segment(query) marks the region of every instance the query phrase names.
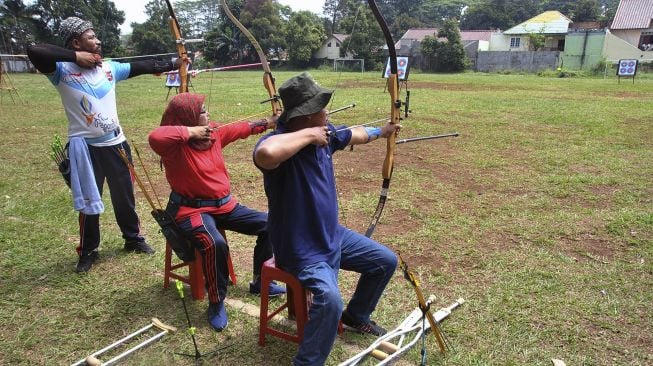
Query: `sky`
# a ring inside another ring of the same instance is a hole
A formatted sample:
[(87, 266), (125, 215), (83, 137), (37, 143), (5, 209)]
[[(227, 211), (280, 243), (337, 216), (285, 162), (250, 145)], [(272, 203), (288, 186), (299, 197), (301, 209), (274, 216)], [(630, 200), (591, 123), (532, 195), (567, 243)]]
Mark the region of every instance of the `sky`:
[[(130, 25), (132, 22), (143, 23), (147, 18), (145, 12), (145, 5), (151, 0), (112, 0), (116, 5), (119, 10), (123, 10), (125, 13), (126, 20), (120, 27), (122, 35), (123, 34), (132, 32)], [(277, 0), (280, 4), (290, 6), (294, 11), (307, 10), (321, 15), (324, 2), (323, 0)], [(174, 7), (175, 2), (174, 0), (172, 2)]]

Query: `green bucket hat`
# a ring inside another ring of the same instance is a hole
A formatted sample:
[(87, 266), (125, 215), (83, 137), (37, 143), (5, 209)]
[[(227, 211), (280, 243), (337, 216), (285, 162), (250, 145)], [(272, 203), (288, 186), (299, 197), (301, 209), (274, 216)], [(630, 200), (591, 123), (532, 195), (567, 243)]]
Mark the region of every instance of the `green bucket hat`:
[(293, 118), (300, 116), (309, 115), (320, 111), (328, 104), (333, 93), (333, 91), (319, 86), (313, 79), (309, 73), (305, 72), (288, 80), (278, 90), (285, 109), (279, 118), (278, 123), (285, 123)]

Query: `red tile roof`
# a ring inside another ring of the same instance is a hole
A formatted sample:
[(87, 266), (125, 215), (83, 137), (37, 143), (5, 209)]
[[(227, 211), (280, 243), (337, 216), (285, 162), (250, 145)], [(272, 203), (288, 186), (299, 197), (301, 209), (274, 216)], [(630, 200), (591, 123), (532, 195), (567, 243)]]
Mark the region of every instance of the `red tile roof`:
[(486, 30), (466, 30), (464, 31), (460, 31), (461, 37), (463, 41), (475, 40), (490, 41), (491, 35), (491, 34), (496, 32), (498, 31)]
[(610, 28), (613, 29), (645, 29), (650, 27), (653, 16), (653, 1), (649, 0), (621, 0), (617, 9), (614, 20)]
[(349, 35), (345, 34), (339, 34), (335, 33), (331, 35), (339, 41), (342, 42), (344, 42), (345, 39), (349, 37)]
[[(436, 36), (439, 30), (438, 28), (414, 28), (408, 30), (401, 38), (401, 40), (414, 40), (421, 41), (427, 36)], [(461, 36), (461, 40), (465, 41), (472, 40), (478, 40), (489, 41), (492, 33), (496, 31), (486, 30), (466, 30), (464, 31), (460, 31)]]
[(427, 36), (432, 36), (432, 37), (436, 36), (439, 29), (437, 28), (414, 28), (409, 30), (401, 37), (402, 41), (404, 39), (418, 40), (421, 41)]

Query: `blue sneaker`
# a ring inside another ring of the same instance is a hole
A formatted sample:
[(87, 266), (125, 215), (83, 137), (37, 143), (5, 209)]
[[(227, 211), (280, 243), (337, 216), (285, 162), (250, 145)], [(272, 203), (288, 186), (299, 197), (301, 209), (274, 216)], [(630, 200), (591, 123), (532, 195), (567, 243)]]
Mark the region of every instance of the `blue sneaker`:
[[(285, 287), (276, 284), (276, 282), (272, 281), (269, 286), (269, 297), (274, 297), (282, 295), (286, 293)], [(259, 295), (261, 291), (261, 281), (259, 277), (255, 282), (249, 282), (249, 292), (252, 294)]]
[(224, 301), (217, 303), (210, 303), (207, 311), (208, 315), (208, 320), (211, 325), (215, 330), (219, 332), (223, 330), (227, 327), (228, 323), (228, 318), (226, 310), (224, 305)]

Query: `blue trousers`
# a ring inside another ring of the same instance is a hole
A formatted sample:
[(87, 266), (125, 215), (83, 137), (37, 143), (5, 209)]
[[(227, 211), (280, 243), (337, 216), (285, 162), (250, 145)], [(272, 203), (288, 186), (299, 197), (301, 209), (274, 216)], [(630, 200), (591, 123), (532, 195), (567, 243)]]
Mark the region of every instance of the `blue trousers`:
[[(112, 146), (104, 147), (88, 146), (91, 160), (93, 166), (95, 179), (100, 195), (102, 195), (105, 180), (109, 188), (112, 205), (114, 209), (115, 218), (125, 241), (145, 241), (140, 234), (140, 221), (135, 209), (133, 178), (127, 166), (120, 155), (120, 149), (124, 148), (130, 161), (132, 160), (130, 147), (127, 142)], [(100, 241), (100, 228), (99, 221), (100, 215), (86, 215), (80, 212), (79, 216), (80, 236), (80, 242), (76, 252), (81, 255), (86, 255), (99, 247)]]
[(377, 304), (386, 286), (392, 277), (397, 265), (397, 257), (392, 251), (369, 238), (345, 228), (345, 233), (342, 240), (340, 258), (336, 260), (337, 265), (333, 267), (325, 262), (319, 262), (303, 268), (297, 273), (293, 273), (304, 287), (312, 293), (312, 302), (309, 312), (309, 320), (305, 327), (303, 340), (293, 361), (294, 366), (313, 365), (323, 365), (331, 350), (337, 334), (337, 328), (343, 309), (343, 301), (338, 286), (338, 274), (339, 268), (356, 272), (361, 274), (354, 293), (346, 308), (349, 315), (359, 322), (369, 322), (371, 313), (375, 310)]
[(267, 214), (254, 210), (242, 205), (237, 204), (235, 208), (227, 214), (215, 215), (207, 213), (202, 213), (199, 220), (191, 216), (178, 222), (180, 228), (194, 238), (191, 242), (200, 252), (202, 256), (202, 263), (209, 301), (215, 303), (224, 300), (227, 291), (228, 277), (227, 257), (229, 250), (225, 238), (219, 233), (218, 228), (248, 235), (257, 235), (256, 245), (254, 249), (253, 262), (253, 273), (255, 278), (259, 276), (263, 263), (273, 255), (266, 228)]

